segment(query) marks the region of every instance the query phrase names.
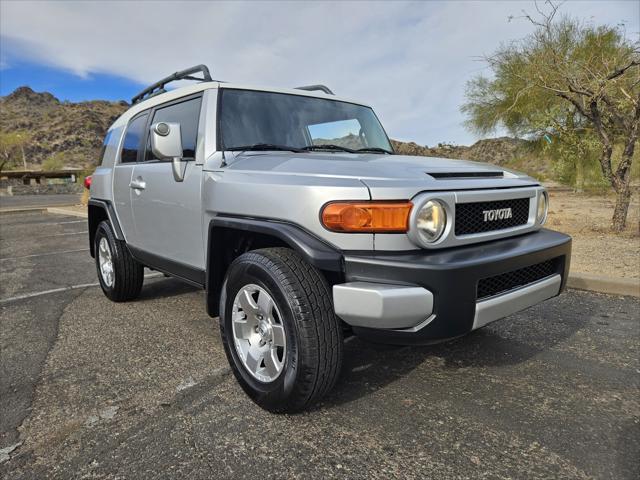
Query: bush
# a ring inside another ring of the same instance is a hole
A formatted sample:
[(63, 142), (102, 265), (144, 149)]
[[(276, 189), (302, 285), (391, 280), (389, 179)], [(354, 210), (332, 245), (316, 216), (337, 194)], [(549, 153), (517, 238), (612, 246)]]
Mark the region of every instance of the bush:
[(64, 160), (66, 156), (61, 152), (59, 152), (43, 161), (42, 165), (42, 169), (46, 171), (60, 170), (64, 168), (65, 164)]

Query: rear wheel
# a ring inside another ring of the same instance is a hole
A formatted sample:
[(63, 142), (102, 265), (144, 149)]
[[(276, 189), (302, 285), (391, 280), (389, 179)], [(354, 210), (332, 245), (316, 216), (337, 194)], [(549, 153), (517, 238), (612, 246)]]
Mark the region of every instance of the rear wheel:
[(339, 374), (342, 358), (342, 330), (333, 310), (329, 286), (319, 272), (292, 250), (284, 248), (270, 248), (245, 253), (236, 259), (229, 268), (223, 287), (221, 302), (220, 326), (224, 348), (237, 380), (248, 395), (261, 407), (274, 412), (292, 412), (301, 410), (313, 404), (332, 388)]
[(137, 298), (141, 290), (144, 277), (144, 267), (132, 257), (124, 242), (117, 240), (110, 225), (107, 221), (103, 221), (98, 226), (96, 233), (94, 246), (96, 266), (99, 280), (102, 290), (109, 299), (116, 302), (128, 301)]

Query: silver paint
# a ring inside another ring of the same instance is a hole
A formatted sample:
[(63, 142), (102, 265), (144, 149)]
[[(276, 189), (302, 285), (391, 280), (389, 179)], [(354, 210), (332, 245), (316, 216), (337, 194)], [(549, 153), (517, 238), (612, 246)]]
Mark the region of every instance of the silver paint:
[(364, 282), (351, 282), (333, 286), (333, 296), (335, 313), (348, 324), (353, 326), (388, 329), (403, 329), (415, 327), (430, 317), (433, 310), (433, 294), (424, 288), (416, 286), (403, 286)]
[(475, 315), (472, 329), (474, 330), (482, 327), (494, 321), (512, 314), (548, 299), (555, 296), (559, 293), (562, 279), (560, 275), (556, 275), (539, 281), (513, 291), (477, 302)]

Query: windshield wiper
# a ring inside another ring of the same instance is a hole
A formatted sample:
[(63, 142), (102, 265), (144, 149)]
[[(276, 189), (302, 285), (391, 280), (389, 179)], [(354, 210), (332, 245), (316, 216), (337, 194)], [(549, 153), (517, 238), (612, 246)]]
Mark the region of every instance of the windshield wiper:
[(312, 151), (321, 150), (335, 150), (344, 151), (350, 153), (355, 153), (356, 151), (352, 149), (338, 145), (332, 144), (324, 144), (320, 145), (310, 145), (301, 148), (306, 151), (314, 150)]
[(306, 150), (290, 146), (265, 143), (259, 143), (257, 144), (249, 145), (226, 148), (227, 151), (267, 151), (271, 150), (286, 151), (290, 151), (300, 153)]
[(395, 153), (391, 151), (383, 148), (377, 147), (367, 147), (363, 148), (360, 148), (354, 151), (359, 152), (370, 152), (383, 153), (387, 154), (392, 155)]

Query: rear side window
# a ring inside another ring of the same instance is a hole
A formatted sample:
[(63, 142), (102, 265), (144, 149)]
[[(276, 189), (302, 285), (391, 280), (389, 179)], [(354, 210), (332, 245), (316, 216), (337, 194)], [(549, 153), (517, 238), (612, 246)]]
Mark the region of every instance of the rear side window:
[(146, 122), (147, 124), (148, 113), (145, 113), (135, 118), (130, 122), (126, 132), (121, 153), (121, 162), (124, 163), (137, 161), (138, 151), (140, 150), (142, 141), (144, 137)]
[[(193, 159), (195, 157), (201, 102), (201, 97), (198, 97), (157, 109), (153, 115), (152, 124), (159, 122), (170, 122), (179, 123), (181, 128), (181, 135), (183, 150), (183, 157)], [(150, 142), (148, 142), (145, 156), (145, 160), (156, 160), (150, 148)]]
[(99, 155), (101, 165), (103, 163), (104, 163), (106, 149), (111, 137), (112, 137), (112, 130), (109, 130), (106, 135), (103, 142)]

